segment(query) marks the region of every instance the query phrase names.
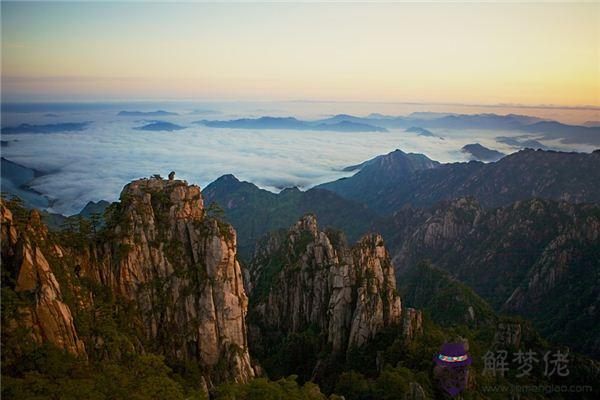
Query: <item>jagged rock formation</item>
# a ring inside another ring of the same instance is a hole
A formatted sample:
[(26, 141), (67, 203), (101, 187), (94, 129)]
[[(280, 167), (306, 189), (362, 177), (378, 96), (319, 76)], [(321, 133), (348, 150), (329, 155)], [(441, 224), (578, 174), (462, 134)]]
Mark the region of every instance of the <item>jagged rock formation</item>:
[[(202, 365), (214, 366), (222, 360), (227, 359), (232, 379), (246, 380), (253, 375), (247, 350), (245, 318), (247, 299), (243, 286), (240, 267), (236, 258), (236, 233), (230, 226), (206, 216), (199, 186), (187, 186), (186, 181), (150, 179), (132, 182), (125, 187), (121, 195), (121, 203), (115, 213), (119, 221), (107, 229), (120, 239), (105, 245), (101, 281), (114, 288), (125, 297), (139, 305), (149, 337), (154, 340), (164, 339), (171, 343), (163, 350), (177, 357), (199, 360)], [(172, 332), (178, 332), (174, 338)]]
[(427, 259), (473, 289), (497, 309), (519, 314), (532, 318), (544, 335), (558, 342), (572, 345), (576, 349), (600, 355), (600, 344), (594, 335), (587, 337), (580, 335), (581, 330), (594, 331), (600, 329), (598, 316), (600, 293), (600, 224), (598, 205), (576, 204), (537, 199), (516, 202), (512, 205), (493, 209), (485, 209), (472, 198), (461, 198), (424, 210), (404, 209), (394, 215), (384, 233), (392, 245), (393, 261), (400, 279), (414, 266)]
[[(27, 328), (27, 335), (36, 344), (48, 342), (75, 355), (86, 357), (86, 352), (84, 343), (79, 337), (75, 327), (71, 310), (65, 303), (60, 285), (55, 276), (44, 253), (51, 249), (48, 242), (47, 231), (41, 223), (40, 214), (36, 211), (32, 212), (23, 230), (19, 229), (11, 211), (6, 207), (4, 203), (0, 201), (0, 206), (2, 230), (2, 268), (10, 272), (15, 277), (14, 292), (29, 298), (28, 302), (19, 304), (8, 312), (9, 307), (3, 307), (3, 313), (9, 313), (3, 316), (3, 335), (9, 334), (13, 330), (23, 327)], [(58, 246), (52, 249), (60, 257), (63, 253)]]
[(423, 320), (422, 311), (411, 308), (407, 308), (404, 310), (403, 325), (403, 335), (406, 340), (409, 341), (413, 339), (420, 334), (423, 333)]
[(401, 302), (396, 290), (394, 271), (380, 235), (369, 235), (360, 240), (351, 250), (347, 247), (341, 234), (332, 231), (324, 232), (318, 230), (316, 218), (312, 215), (306, 215), (287, 232), (266, 239), (248, 269), (246, 276), (247, 287), (251, 294), (253, 322), (262, 330), (262, 334), (284, 334), (292, 332), (299, 332), (312, 326), (325, 333), (334, 353), (343, 353), (353, 346), (359, 347), (371, 339), (386, 326), (401, 323)]
[[(32, 213), (36, 228), (30, 223), (23, 233), (12, 224), (4, 222), (11, 214), (3, 208), (3, 261), (17, 266), (15, 291), (29, 290), (36, 294), (36, 304), (30, 311), (32, 322), (25, 322), (26, 326), (39, 330), (41, 341), (47, 341), (80, 355), (86, 355), (83, 343), (78, 337), (78, 326), (70, 315), (80, 313), (99, 314), (93, 318), (101, 321), (106, 310), (95, 305), (106, 292), (118, 299), (110, 313), (125, 309), (132, 328), (138, 332), (126, 340), (129, 344), (125, 351), (150, 351), (164, 355), (171, 359), (198, 363), (209, 386), (224, 380), (245, 381), (254, 376), (248, 351), (245, 318), (248, 302), (244, 290), (240, 266), (236, 258), (236, 234), (231, 226), (207, 215), (199, 187), (188, 185), (185, 181), (150, 178), (132, 182), (122, 190), (120, 202), (109, 206), (105, 228), (91, 240), (72, 247), (61, 247), (47, 239), (38, 214)], [(95, 353), (114, 358), (122, 351), (109, 346), (116, 340), (110, 335), (92, 334), (86, 340)], [(68, 305), (61, 301), (61, 288), (52, 273), (53, 269), (61, 272), (65, 286), (71, 291), (73, 300)], [(41, 242), (54, 251), (53, 262), (47, 262), (40, 246)], [(84, 283), (86, 279), (102, 290), (88, 292)], [(26, 239), (33, 234), (38, 235), (35, 244)], [(63, 254), (68, 263), (58, 261)]]

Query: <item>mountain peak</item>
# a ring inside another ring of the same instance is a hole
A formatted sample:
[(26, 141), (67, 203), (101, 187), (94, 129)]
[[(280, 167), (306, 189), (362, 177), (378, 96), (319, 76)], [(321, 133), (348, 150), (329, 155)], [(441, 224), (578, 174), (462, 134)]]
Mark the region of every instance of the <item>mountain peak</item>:
[(148, 179), (144, 178), (132, 182), (126, 185), (123, 189), (120, 196), (121, 201), (127, 210), (134, 210), (138, 215), (147, 214), (149, 219), (151, 210), (169, 213), (169, 223), (174, 224), (177, 219), (194, 220), (199, 220), (203, 218), (204, 212), (204, 207), (203, 200), (199, 186), (193, 185), (188, 185), (186, 181), (182, 180), (167, 180), (156, 177)]
[(461, 148), (461, 152), (469, 154), (471, 159), (483, 161), (496, 161), (500, 159), (505, 156), (505, 154), (496, 150), (490, 149), (478, 143), (473, 143), (465, 145)]
[(214, 181), (215, 183), (219, 182), (220, 183), (239, 183), (241, 182), (237, 177), (232, 174), (226, 174), (221, 176)]
[[(306, 213), (289, 231), (286, 239), (271, 243), (272, 247), (269, 252), (259, 251), (248, 267), (247, 281), (255, 300), (250, 307), (256, 334), (262, 330), (277, 331), (287, 333), (300, 332), (313, 325), (326, 337), (332, 354), (343, 354), (355, 347), (359, 347), (371, 340), (387, 326), (401, 322), (401, 301), (397, 292), (394, 271), (380, 235), (367, 235), (356, 246), (349, 248), (343, 243), (331, 237), (329, 233), (318, 230), (316, 216)], [(268, 253), (277, 258), (277, 263), (268, 262), (263, 255)]]
[(291, 232), (296, 234), (300, 234), (303, 232), (309, 232), (312, 236), (316, 236), (318, 232), (318, 226), (317, 219), (315, 215), (311, 213), (305, 215), (292, 227)]
[(291, 187), (287, 187), (283, 189), (280, 193), (281, 194), (287, 194), (296, 193), (301, 191), (297, 186), (293, 186)]

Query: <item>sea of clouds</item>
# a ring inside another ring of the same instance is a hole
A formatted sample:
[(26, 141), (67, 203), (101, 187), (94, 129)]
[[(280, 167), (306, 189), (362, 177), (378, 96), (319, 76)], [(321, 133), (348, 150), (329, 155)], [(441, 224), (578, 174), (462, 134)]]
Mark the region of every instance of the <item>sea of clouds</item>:
[(443, 162), (465, 161), (469, 157), (459, 149), (466, 144), (477, 142), (485, 146), (509, 153), (516, 150), (493, 139), (497, 136), (510, 136), (511, 132), (467, 132), (433, 131), (445, 139), (419, 136), (400, 129), (384, 133), (266, 130), (218, 129), (192, 124), (193, 120), (208, 118), (226, 119), (233, 116), (214, 110), (203, 112), (183, 112), (178, 116), (159, 119), (186, 126), (186, 130), (151, 132), (134, 129), (145, 123), (144, 119), (117, 117), (115, 109), (52, 113), (16, 113), (7, 115), (11, 123), (48, 123), (89, 121), (87, 128), (81, 131), (45, 134), (24, 134), (2, 135), (2, 140), (9, 144), (2, 148), (2, 156), (16, 163), (45, 172), (31, 183), (31, 187), (54, 201), (49, 211), (70, 215), (79, 211), (88, 201), (117, 200), (122, 187), (131, 180), (158, 174), (164, 176), (174, 170), (179, 178), (203, 187), (224, 174), (233, 174), (241, 180), (250, 181), (263, 188), (274, 191), (294, 186), (302, 189), (353, 174), (341, 171), (345, 167), (397, 149), (424, 154), (433, 159)]

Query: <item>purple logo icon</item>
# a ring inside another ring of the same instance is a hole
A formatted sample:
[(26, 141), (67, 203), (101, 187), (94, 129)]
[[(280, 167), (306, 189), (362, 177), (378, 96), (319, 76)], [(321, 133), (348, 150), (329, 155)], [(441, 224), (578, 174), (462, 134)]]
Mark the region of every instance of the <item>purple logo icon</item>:
[(436, 364), (434, 368), (434, 374), (441, 388), (451, 396), (455, 396), (466, 388), (468, 380), (468, 367), (472, 361), (466, 351), (463, 343), (446, 343), (440, 348), (440, 353), (435, 356), (433, 360)]

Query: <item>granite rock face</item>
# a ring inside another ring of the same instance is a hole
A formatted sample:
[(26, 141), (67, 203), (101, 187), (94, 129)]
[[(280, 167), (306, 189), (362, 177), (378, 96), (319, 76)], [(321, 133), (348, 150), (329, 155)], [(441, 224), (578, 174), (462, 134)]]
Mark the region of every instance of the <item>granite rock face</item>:
[(253, 301), (251, 307), (258, 333), (266, 331), (283, 334), (301, 331), (310, 327), (316, 327), (325, 334), (334, 354), (343, 354), (352, 346), (359, 347), (372, 338), (386, 326), (400, 323), (402, 310), (400, 298), (396, 291), (394, 270), (380, 235), (369, 235), (360, 240), (354, 247), (348, 248), (342, 235), (334, 231), (323, 232), (318, 229), (316, 218), (312, 215), (306, 215), (287, 232), (266, 239), (246, 272), (246, 283)]
[(139, 306), (148, 339), (168, 343), (161, 351), (178, 359), (196, 360), (202, 365), (213, 367), (223, 361), (228, 367), (223, 376), (215, 378), (243, 381), (253, 377), (247, 346), (245, 317), (248, 302), (244, 290), (240, 267), (236, 257), (236, 234), (232, 227), (208, 216), (204, 208), (200, 188), (179, 180), (145, 179), (127, 184), (121, 194), (121, 202), (108, 229), (119, 239), (104, 244), (101, 250), (100, 281)]
[[(10, 271), (16, 277), (13, 291), (30, 299), (26, 304), (21, 304), (14, 310), (14, 314), (7, 316), (3, 315), (4, 330), (10, 331), (18, 327), (24, 327), (28, 332), (28, 337), (38, 344), (48, 342), (75, 355), (86, 357), (86, 352), (84, 343), (79, 337), (75, 326), (71, 310), (64, 301), (61, 287), (54, 274), (44, 253), (50, 250), (46, 229), (41, 225), (40, 214), (36, 211), (32, 211), (25, 227), (20, 229), (17, 225), (12, 213), (1, 201), (0, 206), (2, 230), (2, 268)], [(61, 248), (57, 247), (49, 251), (55, 250), (57, 254), (61, 254)]]
[(423, 332), (423, 318), (422, 311), (412, 308), (406, 308), (404, 313), (403, 320), (403, 334), (406, 340), (410, 341)]
[[(174, 359), (198, 364), (209, 388), (223, 380), (246, 381), (255, 375), (249, 357), (245, 319), (248, 303), (244, 289), (240, 266), (236, 257), (236, 234), (232, 227), (212, 217), (204, 207), (200, 188), (180, 180), (155, 178), (136, 180), (125, 186), (118, 203), (114, 203), (107, 209), (106, 228), (83, 244), (61, 247), (48, 238), (36, 212), (31, 213), (30, 222), (24, 230), (11, 223), (11, 212), (2, 206), (2, 261), (16, 270), (14, 291), (31, 291), (37, 301), (25, 311), (25, 324), (31, 328), (37, 342), (50, 342), (75, 354), (85, 356), (85, 348), (71, 315), (86, 312), (97, 318), (90, 310), (96, 300), (93, 293), (86, 292), (80, 282), (87, 279), (117, 299), (115, 307), (133, 309), (128, 315), (136, 332), (131, 347), (141, 352), (150, 351)], [(110, 353), (102, 349), (110, 339), (100, 336), (86, 338), (85, 343), (92, 343), (96, 354)], [(68, 305), (62, 301), (61, 288), (52, 271), (59, 271), (73, 299)]]
[[(577, 350), (596, 356), (600, 353), (600, 342), (595, 335), (580, 335), (581, 331), (596, 330), (600, 328), (598, 313), (600, 306), (600, 213), (598, 204), (574, 204), (534, 198), (494, 209), (486, 209), (473, 198), (459, 198), (424, 211), (401, 210), (391, 218), (392, 222), (386, 231), (398, 278), (404, 279), (404, 275), (423, 260), (427, 260), (448, 272), (456, 279), (468, 285), (498, 310), (531, 318), (544, 336), (556, 342), (569, 345)], [(396, 231), (396, 236), (387, 234)]]

